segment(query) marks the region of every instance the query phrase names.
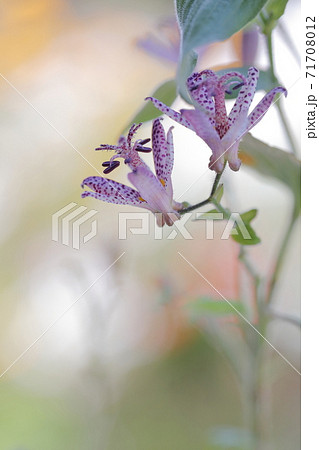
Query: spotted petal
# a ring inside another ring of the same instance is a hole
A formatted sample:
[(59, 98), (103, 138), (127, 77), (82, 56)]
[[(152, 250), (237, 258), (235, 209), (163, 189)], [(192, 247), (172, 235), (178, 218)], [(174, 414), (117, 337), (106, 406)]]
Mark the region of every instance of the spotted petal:
[(153, 123), (152, 133), (153, 155), (156, 174), (158, 179), (163, 181), (165, 183), (165, 187), (167, 187), (167, 183), (171, 175), (173, 167), (174, 157), (174, 153), (172, 133), (172, 127), (168, 133), (167, 140), (166, 138), (165, 131), (160, 119), (156, 119)]
[(248, 117), (248, 126), (247, 131), (251, 129), (253, 127), (260, 121), (271, 105), (277, 93), (283, 93), (286, 97), (287, 95), (287, 91), (285, 88), (281, 87), (276, 87), (266, 94), (250, 114)]
[(192, 126), (191, 125), (181, 114), (175, 111), (160, 101), (153, 97), (146, 97), (145, 100), (150, 100), (156, 108), (160, 110), (163, 114), (165, 114), (173, 120), (188, 128), (193, 130)]
[(232, 126), (237, 119), (242, 118), (248, 115), (248, 111), (254, 96), (256, 89), (259, 73), (258, 68), (252, 67), (248, 70), (247, 81), (242, 87), (238, 94), (237, 98), (229, 115), (228, 120), (230, 126)]
[(212, 70), (208, 69), (200, 72), (196, 72), (189, 76), (187, 80), (187, 87), (189, 91), (191, 96), (192, 96), (192, 92), (194, 92), (198, 86), (202, 85), (204, 83), (207, 85), (212, 86), (216, 84), (218, 80), (218, 77)]
[(215, 126), (215, 104), (211, 97), (209, 94), (207, 86), (204, 82), (202, 85), (201, 85), (190, 93), (195, 103), (197, 103), (201, 109), (203, 109), (208, 116), (210, 120), (211, 124), (211, 126)]
[(82, 198), (89, 196), (111, 203), (125, 205), (139, 206), (146, 207), (145, 203), (140, 197), (139, 192), (125, 185), (109, 179), (95, 176), (93, 176), (85, 179), (82, 184), (82, 187), (86, 186), (92, 189), (94, 192), (86, 191), (82, 193)]

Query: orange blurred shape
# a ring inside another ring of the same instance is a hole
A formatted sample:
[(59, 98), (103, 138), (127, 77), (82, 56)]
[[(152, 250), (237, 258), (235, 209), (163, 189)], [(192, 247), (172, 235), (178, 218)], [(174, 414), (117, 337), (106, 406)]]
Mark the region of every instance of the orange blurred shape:
[(7, 2), (1, 9), (0, 48), (2, 58), (1, 72), (3, 73), (13, 69), (20, 64), (40, 52), (46, 47), (61, 28), (62, 19), (66, 13), (66, 5), (60, 0), (12, 0)]

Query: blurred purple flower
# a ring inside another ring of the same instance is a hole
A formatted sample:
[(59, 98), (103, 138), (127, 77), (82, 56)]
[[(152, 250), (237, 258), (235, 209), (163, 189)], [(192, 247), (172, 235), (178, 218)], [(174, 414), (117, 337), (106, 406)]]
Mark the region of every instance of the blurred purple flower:
[(157, 35), (151, 34), (149, 33), (145, 38), (141, 38), (137, 40), (137, 46), (149, 54), (165, 61), (177, 64), (179, 57), (180, 38), (180, 34), (177, 22), (174, 17), (168, 17), (160, 22), (158, 26), (158, 31)]
[(250, 66), (255, 64), (256, 55), (257, 55), (259, 35), (258, 26), (254, 25), (249, 28), (243, 31), (242, 44), (242, 60), (243, 66)]
[[(155, 107), (175, 121), (196, 132), (208, 145), (213, 152), (208, 167), (218, 173), (222, 172), (225, 162), (228, 161), (230, 168), (235, 171), (239, 170), (241, 162), (238, 156), (238, 149), (239, 143), (246, 133), (260, 121), (269, 108), (277, 93), (283, 93), (287, 95), (286, 89), (282, 87), (276, 87), (266, 94), (249, 115), (248, 111), (256, 90), (259, 72), (255, 67), (251, 67), (246, 78), (241, 73), (233, 71), (220, 76), (210, 70), (206, 70), (192, 74), (187, 81), (187, 87), (196, 109), (183, 109), (178, 113), (153, 97), (147, 97), (146, 100), (151, 100)], [(228, 116), (225, 104), (225, 93), (241, 88), (234, 105)], [(239, 78), (240, 82), (232, 80), (234, 78)]]
[(147, 209), (155, 213), (158, 226), (171, 225), (180, 218), (178, 211), (182, 209), (182, 204), (174, 201), (171, 177), (174, 159), (174, 152), (172, 130), (173, 126), (169, 130), (166, 137), (164, 129), (159, 118), (153, 122), (152, 135), (153, 156), (156, 176), (141, 158), (138, 152), (151, 151), (151, 149), (143, 146), (151, 139), (137, 141), (132, 146), (132, 137), (141, 124), (133, 125), (129, 131), (127, 138), (121, 137), (117, 146), (107, 145), (100, 146), (97, 150), (114, 150), (118, 152), (108, 161), (103, 164), (107, 173), (113, 170), (119, 165), (115, 158), (124, 158), (124, 162), (129, 166), (132, 171), (128, 175), (128, 179), (136, 189), (106, 178), (95, 176), (86, 178), (82, 183), (82, 187), (86, 186), (93, 190), (82, 192), (82, 198), (89, 196), (110, 203), (136, 206)]

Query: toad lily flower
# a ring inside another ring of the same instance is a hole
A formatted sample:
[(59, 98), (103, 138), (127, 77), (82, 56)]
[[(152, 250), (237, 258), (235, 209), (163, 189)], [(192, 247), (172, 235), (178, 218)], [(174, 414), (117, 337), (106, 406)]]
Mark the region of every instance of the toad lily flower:
[(164, 129), (159, 118), (153, 122), (152, 135), (153, 156), (156, 176), (141, 158), (138, 153), (140, 151), (152, 151), (143, 145), (151, 139), (141, 141), (137, 141), (132, 146), (132, 138), (137, 129), (141, 124), (132, 126), (128, 134), (128, 138), (121, 137), (118, 146), (102, 145), (97, 150), (103, 149), (116, 150), (117, 154), (112, 157), (110, 161), (103, 163), (108, 169), (105, 169), (107, 173), (113, 170), (120, 163), (114, 159), (122, 156), (132, 171), (128, 175), (128, 179), (136, 189), (106, 178), (95, 176), (86, 178), (82, 183), (82, 187), (87, 186), (93, 190), (82, 192), (82, 198), (89, 196), (110, 203), (136, 206), (147, 209), (155, 213), (158, 226), (171, 225), (180, 218), (178, 211), (182, 209), (183, 205), (174, 201), (171, 177), (173, 166), (174, 155), (172, 131), (172, 126), (169, 130), (166, 137)]
[[(241, 162), (238, 156), (239, 143), (246, 133), (258, 123), (270, 107), (277, 93), (283, 93), (287, 95), (286, 89), (282, 87), (276, 87), (266, 94), (249, 115), (248, 111), (256, 90), (259, 72), (254, 66), (248, 70), (247, 78), (238, 72), (232, 71), (220, 76), (210, 70), (205, 70), (201, 72), (192, 74), (187, 81), (187, 88), (195, 106), (193, 110), (182, 109), (180, 113), (173, 110), (158, 100), (152, 97), (147, 97), (146, 100), (151, 100), (155, 107), (175, 121), (192, 130), (207, 143), (212, 151), (209, 166), (211, 170), (221, 173), (227, 160), (231, 169), (235, 171), (239, 170)], [(229, 88), (233, 90), (240, 88), (237, 98), (228, 116), (225, 104), (225, 93), (230, 93)], [(239, 78), (241, 83), (230, 79)]]

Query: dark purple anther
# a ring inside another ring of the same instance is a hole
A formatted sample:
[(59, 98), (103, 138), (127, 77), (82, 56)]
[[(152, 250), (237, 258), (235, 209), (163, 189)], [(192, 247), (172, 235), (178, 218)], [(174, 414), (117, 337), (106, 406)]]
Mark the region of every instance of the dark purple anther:
[(136, 146), (135, 150), (139, 152), (141, 152), (148, 153), (152, 151), (152, 148), (141, 146), (143, 145), (140, 145)]
[(146, 139), (140, 141), (139, 144), (140, 146), (144, 146), (146, 143), (150, 142), (151, 139), (150, 138), (146, 138)]
[(103, 167), (107, 167), (106, 168), (103, 172), (103, 173), (107, 174), (111, 172), (120, 165), (120, 163), (119, 161), (115, 161), (109, 162), (111, 161), (105, 161), (107, 162), (103, 162), (102, 165)]

